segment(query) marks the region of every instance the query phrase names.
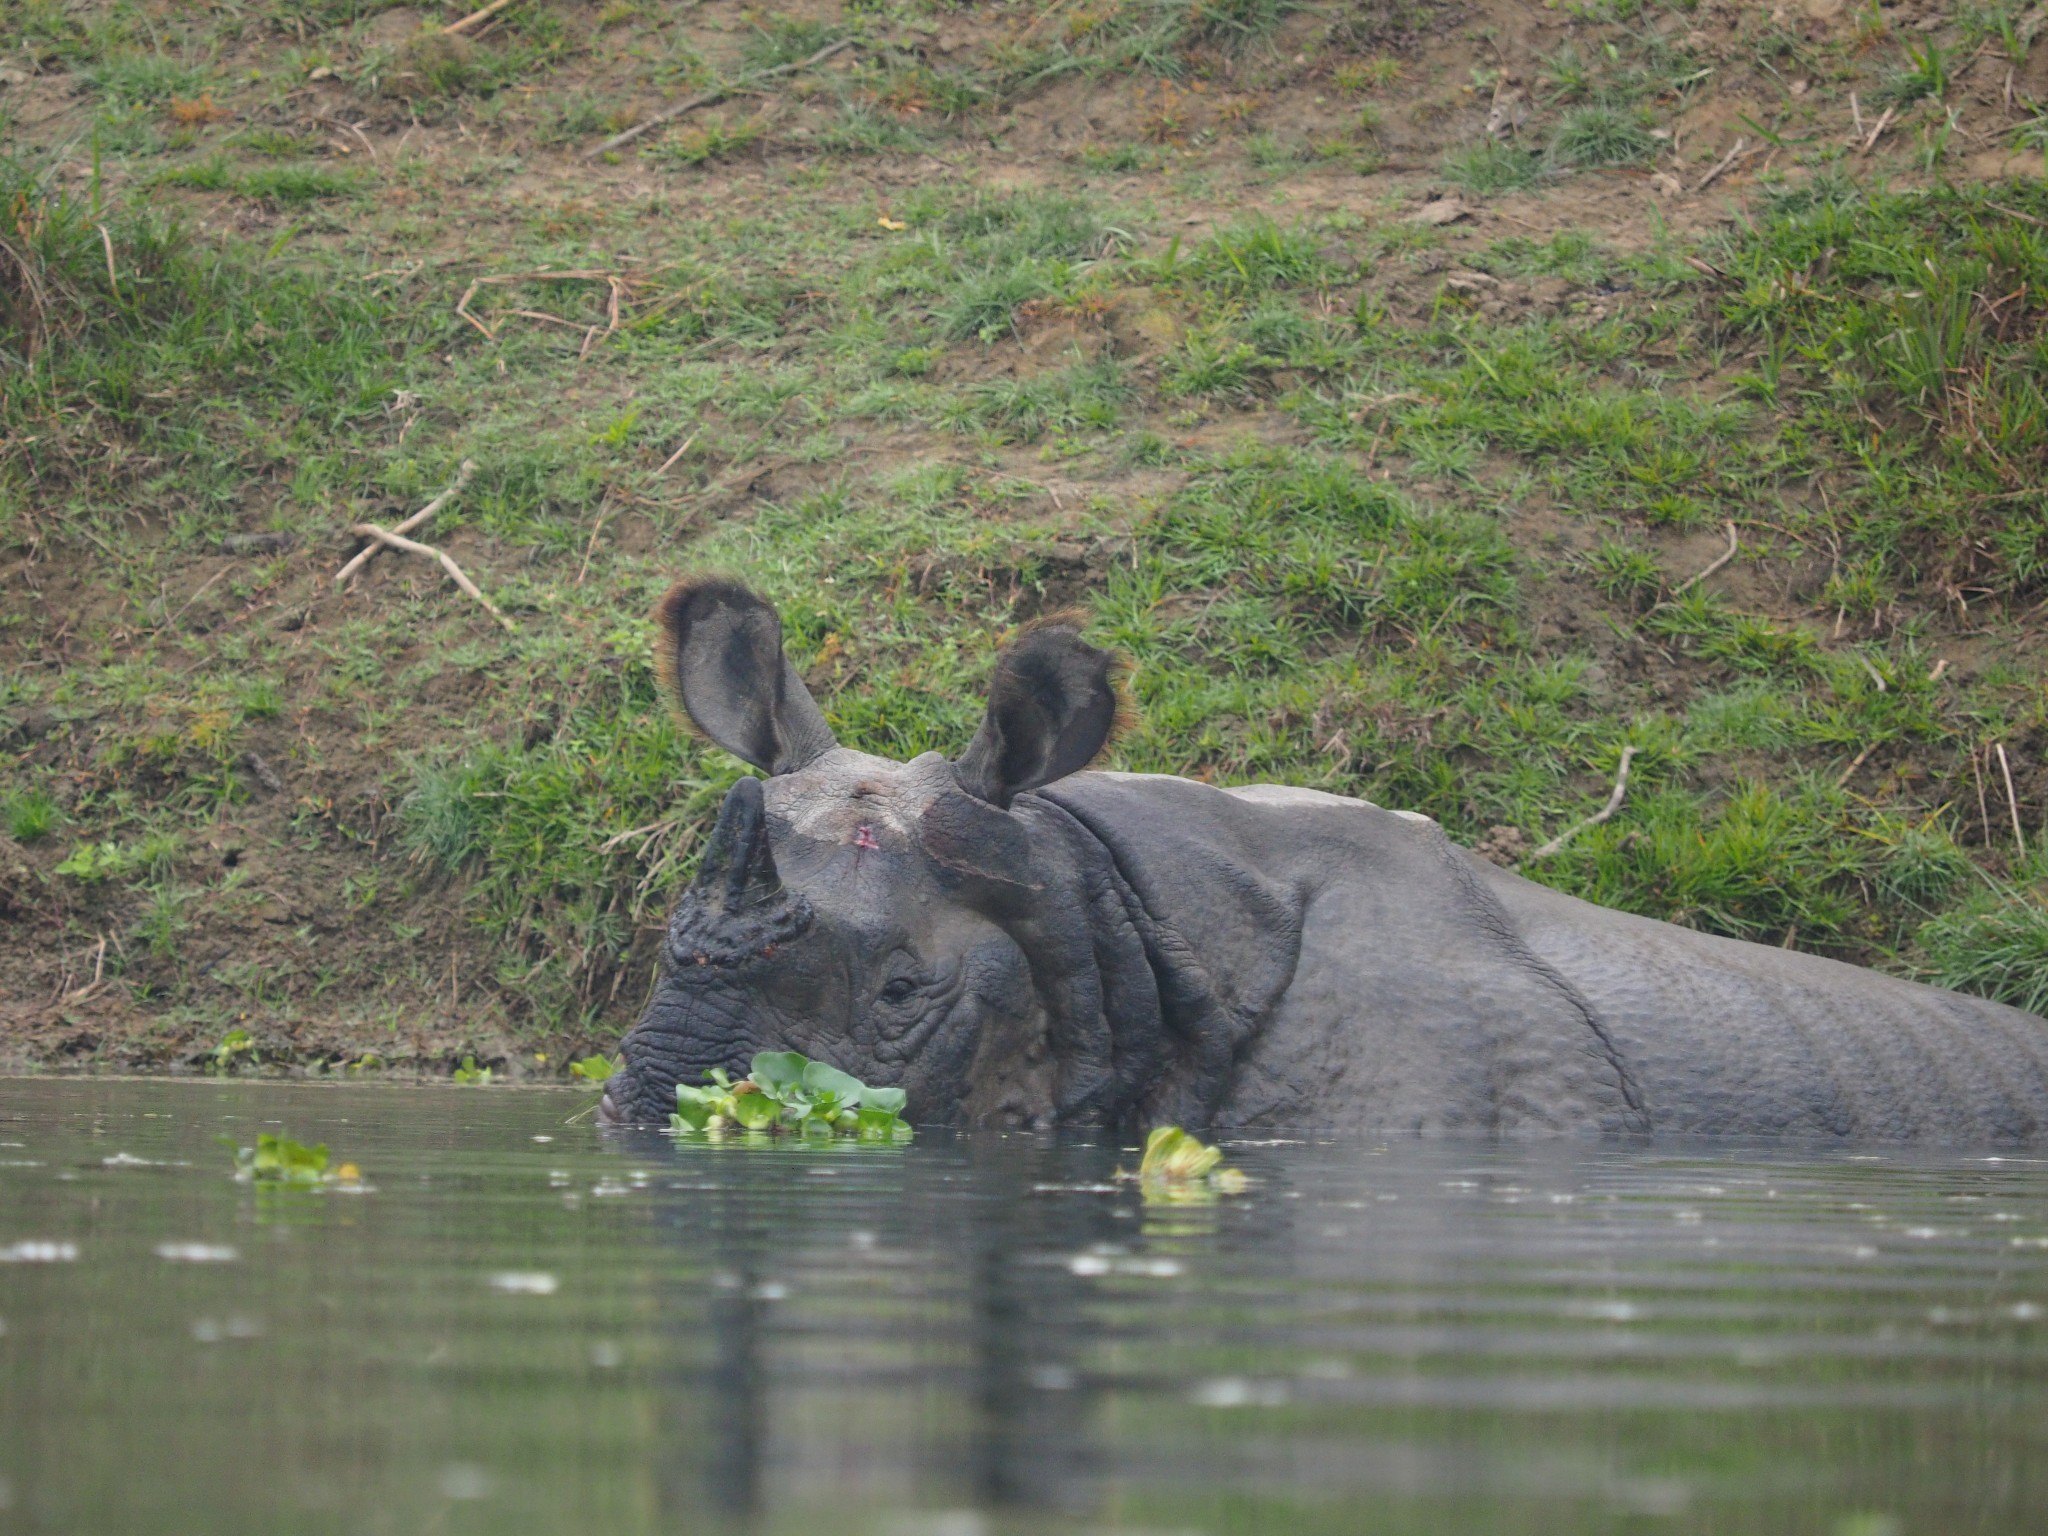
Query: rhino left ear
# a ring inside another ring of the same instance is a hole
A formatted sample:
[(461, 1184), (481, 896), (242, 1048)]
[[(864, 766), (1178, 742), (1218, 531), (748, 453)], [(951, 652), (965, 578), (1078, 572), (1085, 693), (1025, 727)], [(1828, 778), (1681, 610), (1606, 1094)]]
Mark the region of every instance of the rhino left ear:
[(656, 656), (658, 676), (693, 723), (716, 744), (772, 776), (797, 771), (837, 745), (828, 724), (783, 650), (779, 617), (768, 603), (738, 583), (715, 577), (697, 577), (676, 583), (656, 610), (663, 637)]
[(1080, 638), (1081, 615), (1059, 612), (1036, 622), (1006, 648), (996, 664), (985, 718), (969, 748), (954, 765), (962, 789), (982, 800), (1005, 810), (1015, 796), (1083, 769), (1113, 737), (1121, 717), (1120, 660), (1113, 653), (1091, 646)]

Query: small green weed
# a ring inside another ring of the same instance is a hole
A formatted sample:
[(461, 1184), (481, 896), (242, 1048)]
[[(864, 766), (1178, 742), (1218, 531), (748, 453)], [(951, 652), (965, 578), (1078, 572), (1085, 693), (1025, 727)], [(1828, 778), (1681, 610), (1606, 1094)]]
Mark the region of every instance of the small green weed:
[(1261, 217), (1217, 231), (1187, 256), (1182, 271), (1196, 283), (1219, 293), (1241, 297), (1305, 285), (1326, 274), (1326, 265), (1311, 234), (1305, 228), (1284, 228), (1270, 218)]
[(1443, 167), (1445, 176), (1452, 184), (1479, 195), (1493, 195), (1525, 189), (1536, 182), (1539, 171), (1537, 156), (1509, 144), (1489, 140), (1446, 154)]
[(1563, 117), (1553, 134), (1548, 149), (1549, 159), (1557, 166), (1572, 169), (1601, 167), (1639, 162), (1655, 156), (1660, 146), (1635, 110), (1596, 104), (1575, 108)]
[(216, 1076), (230, 1076), (245, 1059), (251, 1066), (259, 1060), (253, 1038), (245, 1028), (235, 1028), (226, 1032), (211, 1053), (208, 1071)]
[(33, 843), (47, 836), (61, 824), (62, 814), (57, 802), (48, 792), (40, 789), (26, 789), (12, 792), (6, 796), (4, 811), (8, 835), (21, 844)]
[(326, 1144), (304, 1145), (283, 1134), (260, 1133), (255, 1147), (241, 1147), (225, 1136), (216, 1139), (234, 1153), (237, 1181), (306, 1189), (359, 1184), (361, 1176), (355, 1164), (348, 1162), (330, 1171), (330, 1152)]

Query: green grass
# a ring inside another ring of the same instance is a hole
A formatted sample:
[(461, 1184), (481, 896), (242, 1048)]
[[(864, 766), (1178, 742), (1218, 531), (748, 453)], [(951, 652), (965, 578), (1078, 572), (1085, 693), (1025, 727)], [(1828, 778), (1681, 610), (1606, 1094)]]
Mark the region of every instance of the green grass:
[(1651, 158), (1660, 146), (1636, 111), (1632, 109), (1596, 104), (1571, 109), (1559, 122), (1549, 141), (1548, 154), (1554, 165), (1570, 169), (1606, 167), (1635, 163)]
[(1534, 184), (1541, 168), (1534, 156), (1512, 145), (1488, 140), (1465, 149), (1455, 151), (1445, 157), (1444, 174), (1455, 186), (1480, 195), (1490, 195), (1523, 190)]
[[(244, 1011), (251, 1031), (333, 1025), (352, 1060), (503, 1060), (476, 1019), (564, 1059), (607, 1038), (638, 1004), (663, 914), (737, 765), (676, 726), (648, 667), (647, 611), (681, 569), (732, 570), (782, 603), (790, 648), (847, 743), (900, 758), (964, 747), (1001, 637), (1044, 608), (1078, 601), (1134, 663), (1139, 717), (1113, 764), (1225, 781), (1283, 779), (1426, 812), (1468, 844), (1505, 825), (1539, 843), (1603, 802), (1625, 746), (1637, 749), (1622, 810), (1525, 872), (1568, 891), (1708, 930), (1814, 949), (2040, 1004), (2043, 695), (2028, 615), (2048, 594), (2045, 198), (2037, 184), (1901, 191), (1850, 183), (1831, 151), (1787, 156), (1740, 223), (1697, 239), (1598, 224), (1416, 226), (1402, 203), (1288, 139), (1283, 110), (1309, 92), (1371, 93), (1389, 125), (1441, 83), (1359, 20), (1269, 4), (1111, 3), (1023, 17), (980, 49), (921, 57), (878, 6), (830, 22), (764, 13), (720, 41), (648, 12), (613, 23), (532, 6), (468, 49), (326, 40), (380, 155), (350, 157), (271, 114), (275, 84), (214, 71), (218, 17), (150, 38), (125, 9), (98, 30), (43, 12), (36, 45), (94, 75), (76, 121), (101, 124), (100, 163), (39, 152), (0, 167), (0, 564), (72, 584), (0, 612), (0, 804), (54, 965), (109, 936), (107, 984), (195, 1052)], [(1633, 22), (1544, 62), (1529, 143), (1431, 148), (1444, 180), (1478, 196), (1574, 186), (1562, 171), (1618, 165), (1633, 189), (1702, 64)], [(843, 26), (863, 41), (811, 80), (652, 137), (594, 194), (567, 158), (666, 95), (813, 52)], [(1016, 131), (1060, 74), (1154, 113), (1167, 79), (1188, 123), (1153, 142), (1072, 138), (1016, 176)], [(507, 635), (427, 563), (384, 554), (351, 594), (332, 587), (353, 520), (396, 520), (446, 487), (465, 458), (477, 469), (430, 529), (518, 625)], [(239, 118), (168, 136), (162, 91), (215, 88)], [(617, 274), (618, 329), (603, 278), (489, 283), (453, 314), (472, 278), (571, 270)], [(225, 534), (291, 533), (294, 549), (223, 559)], [(347, 29), (376, 6), (296, 7), (310, 28)], [(2010, 760), (2030, 861), (2014, 839), (1996, 748)], [(1738, 558), (1695, 582), (1733, 521)]]

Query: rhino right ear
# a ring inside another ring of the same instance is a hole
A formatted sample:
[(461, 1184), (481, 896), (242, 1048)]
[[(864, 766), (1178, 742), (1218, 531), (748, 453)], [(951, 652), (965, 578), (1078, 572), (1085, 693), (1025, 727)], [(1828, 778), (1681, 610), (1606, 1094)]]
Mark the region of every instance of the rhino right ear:
[(828, 724), (783, 651), (779, 616), (769, 604), (740, 584), (716, 576), (683, 579), (666, 594), (656, 612), (662, 633), (656, 666), (662, 685), (704, 735), (729, 752), (773, 776), (796, 771), (837, 745)]
[(1121, 661), (1112, 653), (1089, 645), (1080, 638), (1081, 614), (1062, 612), (1040, 619), (1004, 650), (996, 665), (985, 718), (969, 748), (955, 764), (956, 778), (969, 794), (1006, 810), (1014, 796), (1085, 768), (1113, 736), (1122, 718)]

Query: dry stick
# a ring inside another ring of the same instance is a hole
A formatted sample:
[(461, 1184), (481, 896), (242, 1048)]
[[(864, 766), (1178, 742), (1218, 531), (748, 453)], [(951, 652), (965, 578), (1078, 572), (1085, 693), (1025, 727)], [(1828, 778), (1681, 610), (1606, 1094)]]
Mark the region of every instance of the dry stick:
[(160, 628), (167, 629), (176, 624), (177, 620), (217, 581), (230, 570), (233, 566), (223, 566), (201, 584), (174, 615), (164, 622)]
[(689, 435), (683, 443), (654, 473), (653, 478), (657, 478), (664, 474), (678, 462), (694, 443), (701, 432), (701, 427)]
[(442, 29), (442, 35), (454, 35), (459, 34), (484, 21), (509, 5), (512, 0), (492, 0), (490, 3)]
[(807, 69), (852, 46), (854, 39), (846, 38), (828, 45), (805, 59), (757, 72), (743, 80), (702, 92), (616, 135), (585, 152), (585, 158), (594, 158), (622, 147), (643, 135), (700, 107), (714, 104), (758, 81)]
[[(495, 333), (469, 311), (468, 306), (482, 287), (522, 283), (532, 281), (603, 281), (613, 285), (612, 303), (616, 304), (620, 281), (613, 273), (598, 269), (578, 269), (574, 270), (545, 270), (522, 273), (488, 275), (473, 279), (458, 302), (455, 313), (477, 328), (487, 339), (495, 340)], [(530, 315), (534, 318), (556, 319), (550, 316)], [(559, 324), (574, 326), (569, 322), (554, 320)], [(517, 314), (528, 315), (528, 311), (512, 311)]]
[(1850, 99), (1853, 126), (1851, 143), (1860, 142), (1865, 130), (1858, 95), (1855, 91), (1851, 91)]
[(362, 132), (358, 125), (350, 123), (343, 119), (323, 114), (315, 114), (316, 120), (344, 129), (353, 134), (363, 145), (373, 162), (378, 159), (375, 147)]
[(1734, 145), (1727, 154), (1708, 171), (1694, 189), (1696, 193), (1704, 191), (1717, 179), (1740, 159), (1744, 152), (1747, 144), (1746, 137), (1738, 136)]
[(508, 632), (516, 633), (516, 628), (510, 619), (482, 593), (451, 557), (438, 548), (413, 541), (375, 524), (360, 523), (352, 526), (352, 532), (398, 550), (436, 560), (461, 589), (486, 608)]
[[(413, 531), (433, 516), (465, 487), (477, 467), (473, 460), (466, 459), (461, 462), (456, 480), (425, 506), (398, 524), (391, 532), (401, 535)], [(371, 560), (382, 545), (373, 541), (350, 560), (336, 575), (335, 582), (339, 587)]]
[(1560, 850), (1580, 832), (1609, 820), (1619, 808), (1624, 798), (1632, 759), (1638, 749), (1631, 746), (1622, 749), (1615, 785), (1607, 801), (1600, 811), (1578, 823), (1536, 849), (1528, 856), (1532, 859), (1543, 858)]
[(1834, 786), (1839, 789), (1845, 787), (1854, 774), (1870, 756), (1875, 749), (1876, 742), (1865, 746), (1838, 777)]
[(1735, 523), (1731, 520), (1724, 524), (1729, 540), (1728, 549), (1705, 568), (1676, 588), (1674, 594), (1683, 592), (1704, 580), (1728, 564), (1736, 555), (1738, 548), (1738, 537)]
[(1989, 841), (1989, 822), (1988, 809), (1978, 757), (1979, 749), (1973, 746), (1970, 759), (1980, 812), (1980, 824), (1984, 830), (1985, 840)]
[(595, 547), (610, 510), (610, 500), (608, 495), (601, 504), (599, 514), (588, 541), (578, 574), (573, 585), (580, 587), (584, 582)]
[(116, 274), (114, 253), (109, 235), (104, 223), (96, 226), (101, 234), (112, 296), (118, 301), (120, 296)]
[(2026, 848), (2015, 791), (2006, 752), (2001, 742), (1994, 745), (1999, 762), (2006, 792), (2018, 851), (2023, 859), (2026, 855)]
[(1864, 157), (1868, 157), (1876, 143), (1890, 123), (1896, 111), (1896, 107), (1887, 107), (1861, 147), (1860, 154)]
[(1987, 206), (2007, 216), (2036, 227), (2048, 228), (2048, 221), (1999, 204), (1987, 202)]

